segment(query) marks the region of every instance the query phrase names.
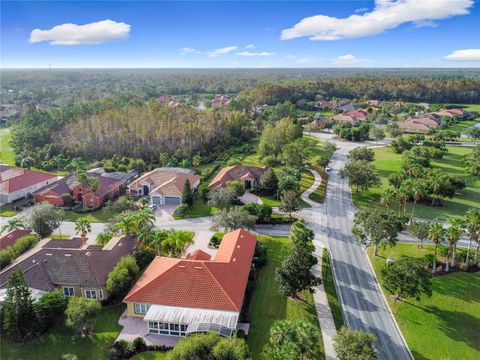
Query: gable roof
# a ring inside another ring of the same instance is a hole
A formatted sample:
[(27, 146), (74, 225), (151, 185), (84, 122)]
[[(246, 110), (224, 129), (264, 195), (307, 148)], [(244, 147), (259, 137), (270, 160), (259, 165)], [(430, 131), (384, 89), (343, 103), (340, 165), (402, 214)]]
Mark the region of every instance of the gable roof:
[(141, 184), (145, 182), (151, 185), (151, 189), (150, 193), (157, 193), (168, 196), (179, 196), (183, 195), (183, 191), (184, 185), (187, 179), (189, 180), (191, 187), (200, 180), (200, 176), (196, 175), (187, 169), (175, 168), (157, 168), (148, 173), (147, 173), (133, 181), (128, 187), (131, 190), (135, 190), (141, 187)]
[(31, 230), (19, 229), (13, 229), (13, 230), (6, 234), (0, 237), (0, 249), (3, 249), (14, 244), (20, 238), (31, 233)]
[(235, 165), (221, 169), (210, 183), (209, 188), (219, 187), (224, 186), (227, 182), (232, 181), (238, 181), (242, 180), (246, 177), (250, 177), (259, 180), (263, 174), (267, 171), (267, 167), (262, 167), (239, 165)]
[(6, 166), (2, 165), (0, 168), (0, 193), (11, 193), (15, 191), (19, 190), (50, 180), (54, 181), (59, 177), (54, 174), (40, 172), (34, 171), (28, 169)]
[(22, 261), (0, 273), (0, 287), (5, 287), (11, 273), (20, 269), (22, 270), (30, 287), (36, 289), (46, 291), (50, 291), (59, 285), (65, 284), (78, 285), (82, 287), (92, 287), (97, 288), (106, 286), (107, 277), (121, 257), (132, 254), (137, 240), (133, 237), (123, 237), (117, 241), (115, 245), (110, 249), (89, 247), (85, 249), (76, 248), (74, 242), (79, 242), (75, 239), (67, 240), (59, 240), (66, 244), (62, 247), (46, 247), (50, 242), (44, 245), (42, 249), (34, 253)]
[[(34, 194), (43, 195), (49, 192), (53, 192), (59, 196), (70, 192), (74, 187), (80, 185), (73, 173), (67, 176), (62, 178), (57, 181), (38, 190), (34, 192)], [(93, 177), (97, 177), (99, 181), (99, 187), (95, 193), (94, 192), (95, 196), (100, 197), (112, 191), (121, 186), (125, 182), (121, 179), (117, 179), (97, 173), (89, 172), (86, 176)]]
[(225, 234), (214, 260), (207, 259), (208, 254), (198, 251), (192, 254), (185, 259), (180, 259), (164, 257), (156, 257), (127, 295), (123, 301), (181, 307), (234, 311), (240, 312), (255, 250), (256, 238), (253, 234), (241, 229)]

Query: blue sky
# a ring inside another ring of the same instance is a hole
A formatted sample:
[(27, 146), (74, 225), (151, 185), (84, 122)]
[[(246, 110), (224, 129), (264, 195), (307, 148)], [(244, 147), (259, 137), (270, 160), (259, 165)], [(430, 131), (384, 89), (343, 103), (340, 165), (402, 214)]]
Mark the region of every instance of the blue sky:
[(95, 67), (213, 67), (476, 67), (480, 67), (480, 4), (469, 0), (388, 0), (366, 1), (316, 1), (133, 1), (56, 1), (1, 1), (1, 67), (6, 68), (36, 68)]

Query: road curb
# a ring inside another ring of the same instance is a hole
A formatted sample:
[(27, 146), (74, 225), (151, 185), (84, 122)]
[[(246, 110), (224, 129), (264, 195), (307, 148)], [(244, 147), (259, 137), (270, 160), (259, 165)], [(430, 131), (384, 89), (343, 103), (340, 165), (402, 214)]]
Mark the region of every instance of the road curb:
[(387, 307), (390, 314), (399, 333), (412, 360), (414, 359), (413, 354), (412, 354), (407, 342), (406, 341), (400, 328), (395, 317), (382, 289), (377, 278), (377, 276), (372, 264), (369, 256), (367, 251), (368, 247), (364, 249), (364, 250), (367, 261), (371, 269), (374, 276), (375, 284), (378, 290), (382, 295), (381, 297), (384, 303)]

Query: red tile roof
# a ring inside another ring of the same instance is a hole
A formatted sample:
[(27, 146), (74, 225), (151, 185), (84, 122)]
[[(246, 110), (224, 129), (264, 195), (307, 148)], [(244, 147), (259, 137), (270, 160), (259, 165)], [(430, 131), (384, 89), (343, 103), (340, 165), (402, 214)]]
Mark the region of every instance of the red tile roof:
[(242, 306), (256, 243), (256, 238), (253, 234), (241, 229), (225, 234), (214, 260), (198, 259), (205, 257), (206, 253), (197, 251), (185, 259), (179, 259), (164, 257), (156, 257), (127, 295), (123, 301), (181, 307), (236, 311), (240, 311)]
[(55, 180), (59, 177), (53, 174), (34, 171), (26, 169), (7, 166), (2, 166), (0, 169), (0, 192), (5, 193), (11, 193), (15, 191), (29, 187), (48, 180)]
[(3, 249), (14, 244), (20, 238), (31, 233), (31, 230), (17, 229), (15, 229), (4, 235), (0, 238), (0, 249)]
[(252, 166), (237, 165), (233, 165), (222, 169), (209, 184), (209, 188), (213, 188), (218, 187), (225, 186), (226, 183), (230, 181), (239, 181), (244, 179), (244, 177), (248, 176), (254, 179), (260, 180), (261, 176), (267, 171), (267, 168), (264, 168)]

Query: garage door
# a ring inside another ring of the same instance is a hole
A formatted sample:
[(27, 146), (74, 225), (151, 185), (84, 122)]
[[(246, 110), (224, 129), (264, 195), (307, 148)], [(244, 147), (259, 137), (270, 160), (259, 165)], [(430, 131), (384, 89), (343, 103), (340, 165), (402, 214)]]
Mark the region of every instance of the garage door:
[(166, 196), (165, 199), (165, 204), (177, 205), (181, 203), (181, 198), (179, 197), (170, 197)]
[(156, 205), (162, 204), (161, 203), (161, 197), (155, 196), (153, 197), (152, 198), (152, 203)]

